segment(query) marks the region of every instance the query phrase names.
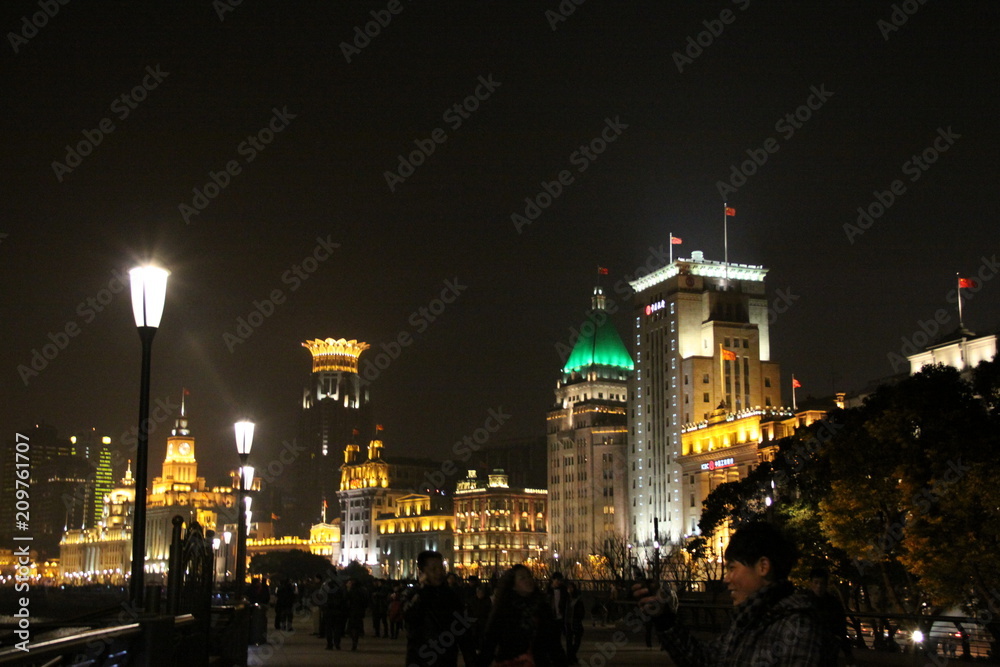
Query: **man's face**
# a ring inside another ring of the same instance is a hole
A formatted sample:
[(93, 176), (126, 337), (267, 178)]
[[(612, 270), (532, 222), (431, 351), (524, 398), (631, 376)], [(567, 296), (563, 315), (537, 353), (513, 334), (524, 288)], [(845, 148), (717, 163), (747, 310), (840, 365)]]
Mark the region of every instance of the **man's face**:
[(827, 580), (822, 578), (817, 577), (810, 580), (810, 588), (814, 594), (821, 597), (825, 595), (827, 591)]
[(770, 571), (770, 560), (762, 557), (753, 565), (747, 565), (737, 561), (727, 561), (724, 580), (732, 597), (734, 606), (739, 605), (770, 582), (767, 576)]
[(446, 572), (443, 564), (443, 560), (439, 558), (431, 558), (426, 561), (425, 566), (422, 572), (424, 582), (432, 586), (440, 586), (445, 582), (446, 576)]

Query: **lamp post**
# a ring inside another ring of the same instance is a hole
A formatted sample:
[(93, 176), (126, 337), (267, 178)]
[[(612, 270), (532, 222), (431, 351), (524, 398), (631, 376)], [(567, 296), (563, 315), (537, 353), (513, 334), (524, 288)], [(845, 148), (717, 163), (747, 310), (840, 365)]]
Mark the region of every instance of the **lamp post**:
[(241, 463), (238, 502), (239, 519), (237, 523), (237, 551), (235, 596), (237, 600), (242, 599), (245, 585), (246, 567), (246, 541), (248, 532), (246, 508), (244, 498), (245, 491), (252, 481), (246, 479), (246, 473), (253, 474), (253, 468), (247, 465), (247, 460), (252, 446), (254, 430), (254, 423), (249, 421), (241, 421), (234, 424), (237, 450)]
[(224, 553), (224, 583), (228, 585), (229, 579), (229, 557), (232, 535), (231, 531), (224, 531), (223, 536), (226, 547)]
[(152, 266), (135, 267), (129, 271), (133, 312), (142, 347), (142, 354), (135, 482), (135, 498), (133, 515), (130, 599), (136, 611), (144, 608), (145, 536), (148, 447), (150, 372), (152, 342), (160, 322), (164, 306), (167, 281), (170, 271)]

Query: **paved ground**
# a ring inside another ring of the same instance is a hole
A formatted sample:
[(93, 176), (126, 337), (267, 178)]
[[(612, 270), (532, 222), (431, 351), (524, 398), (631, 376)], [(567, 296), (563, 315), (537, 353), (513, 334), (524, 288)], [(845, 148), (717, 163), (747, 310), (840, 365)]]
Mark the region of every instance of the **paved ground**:
[[(312, 630), (310, 619), (296, 618), (294, 632), (278, 632), (269, 627), (267, 644), (250, 648), (248, 664), (252, 666), (283, 667), (310, 667), (316, 665), (343, 667), (361, 666), (370, 667), (406, 667), (404, 655), (405, 640), (403, 636), (396, 640), (369, 636), (362, 637), (357, 652), (349, 651), (350, 639), (345, 638), (343, 650), (325, 651), (325, 640), (309, 634)], [(617, 637), (617, 645), (612, 641), (615, 628), (587, 626), (579, 656), (582, 667), (673, 667), (673, 663), (665, 652), (646, 647), (643, 633), (626, 633)], [(855, 654), (856, 665), (889, 665), (931, 667), (947, 665), (960, 665), (959, 661), (913, 655), (892, 655), (869, 652)], [(268, 619), (273, 624), (273, 610)]]

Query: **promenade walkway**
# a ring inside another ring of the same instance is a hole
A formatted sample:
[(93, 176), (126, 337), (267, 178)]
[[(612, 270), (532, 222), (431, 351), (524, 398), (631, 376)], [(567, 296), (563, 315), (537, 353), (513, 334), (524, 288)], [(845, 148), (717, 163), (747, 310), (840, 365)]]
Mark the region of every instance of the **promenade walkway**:
[[(405, 667), (405, 635), (396, 640), (375, 637), (369, 634), (361, 638), (357, 652), (350, 650), (350, 640), (346, 637), (341, 650), (325, 651), (325, 640), (310, 634), (311, 626), (308, 619), (297, 617), (293, 632), (281, 632), (268, 628), (268, 643), (250, 648), (248, 663), (250, 666), (289, 667), (335, 666), (340, 667)], [(620, 635), (615, 635), (616, 630), (609, 626), (593, 628), (588, 624), (579, 656), (581, 667), (674, 667), (666, 652), (646, 647), (643, 633), (624, 632)], [(890, 654), (870, 652), (855, 652), (856, 662), (859, 667), (878, 666), (942, 667), (946, 665), (957, 667), (961, 661), (906, 654)], [(269, 622), (273, 624), (273, 609), (269, 616)]]

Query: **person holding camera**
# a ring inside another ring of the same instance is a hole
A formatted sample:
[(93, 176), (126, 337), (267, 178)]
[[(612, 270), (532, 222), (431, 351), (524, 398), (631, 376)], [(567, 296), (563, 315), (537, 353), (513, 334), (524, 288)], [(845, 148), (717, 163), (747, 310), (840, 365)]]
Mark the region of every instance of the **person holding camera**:
[(649, 616), (664, 647), (679, 667), (738, 666), (752, 665), (763, 667), (820, 667), (826, 664), (824, 656), (824, 632), (818, 611), (808, 595), (795, 589), (788, 576), (797, 558), (797, 547), (771, 523), (755, 522), (740, 527), (734, 534), (725, 552), (726, 572), (724, 579), (734, 603), (734, 614), (729, 630), (711, 642), (699, 641), (677, 621), (677, 617), (664, 595), (638, 583), (633, 592), (645, 614)]

